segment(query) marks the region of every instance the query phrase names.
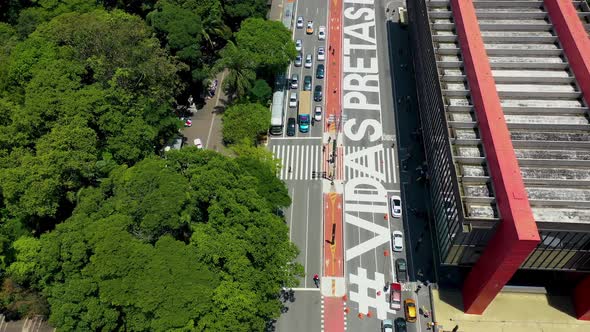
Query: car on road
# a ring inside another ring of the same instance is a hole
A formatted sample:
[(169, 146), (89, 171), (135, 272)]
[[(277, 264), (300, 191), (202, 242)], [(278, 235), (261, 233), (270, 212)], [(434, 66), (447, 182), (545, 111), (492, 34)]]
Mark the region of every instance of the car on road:
[(318, 39), (321, 40), (325, 40), (326, 38), (326, 27), (324, 26), (320, 26), (318, 32)]
[(323, 47), (318, 47), (317, 52), (318, 53), (317, 58), (318, 61), (324, 61), (325, 59), (325, 48)]
[(317, 66), (316, 73), (316, 78), (319, 79), (323, 79), (325, 74), (325, 68), (323, 64), (321, 64)]
[(300, 16), (297, 18), (296, 27), (299, 28), (303, 28), (304, 22), (304, 20), (302, 16)]
[(390, 308), (394, 310), (400, 310), (401, 308), (401, 303), (402, 293), (401, 284), (397, 283), (391, 283), (390, 288), (389, 298), (390, 304)]
[(399, 317), (395, 319), (394, 324), (395, 328), (395, 332), (407, 332), (407, 326), (406, 322), (403, 318)]
[(409, 298), (404, 301), (404, 309), (406, 321), (411, 323), (416, 322), (417, 318), (417, 313), (416, 304), (414, 300), (410, 298)]
[(383, 319), (381, 323), (381, 331), (384, 332), (393, 332), (393, 321), (389, 319)]
[(201, 140), (200, 138), (196, 138), (194, 141), (194, 145), (199, 149), (203, 149), (203, 145)]
[(296, 92), (292, 92), (290, 96), (289, 105), (289, 107), (296, 107), (297, 105), (297, 94)]
[(301, 52), (299, 52), (295, 59), (294, 63), (295, 67), (301, 67), (302, 63), (302, 61), (303, 57)]
[(396, 218), (400, 218), (402, 213), (401, 202), (401, 198), (398, 196), (391, 196), (390, 199), (390, 205), (391, 213), (392, 217)]
[(316, 85), (314, 91), (314, 101), (317, 102), (321, 102), (323, 97), (322, 96), (322, 86), (320, 85)]
[(398, 283), (407, 282), (407, 278), (408, 274), (407, 269), (407, 264), (405, 259), (401, 258), (400, 258), (395, 261), (395, 266), (397, 279)]
[(297, 51), (301, 51), (302, 49), (302, 41), (301, 39), (297, 39), (295, 42), (295, 47)]
[(312, 54), (307, 54), (305, 59), (305, 63), (304, 67), (307, 68), (311, 68), (313, 64), (313, 58)]
[(307, 24), (306, 30), (306, 34), (313, 34), (314, 30), (313, 25), (313, 21), (308, 21)]
[(320, 106), (316, 106), (314, 112), (314, 120), (317, 121), (321, 121), (322, 117), (322, 107)]
[(303, 86), (304, 91), (311, 91), (312, 81), (312, 77), (310, 75), (306, 75), (304, 79), (304, 88)]
[(298, 83), (299, 81), (298, 74), (293, 74), (291, 78), (291, 82), (290, 87), (292, 89), (298, 89)]
[(392, 232), (392, 250), (395, 252), (399, 252), (403, 251), (403, 235), (401, 231), (396, 231)]
[(288, 119), (287, 128), (287, 135), (290, 136), (294, 136), (296, 131), (296, 119), (292, 117)]

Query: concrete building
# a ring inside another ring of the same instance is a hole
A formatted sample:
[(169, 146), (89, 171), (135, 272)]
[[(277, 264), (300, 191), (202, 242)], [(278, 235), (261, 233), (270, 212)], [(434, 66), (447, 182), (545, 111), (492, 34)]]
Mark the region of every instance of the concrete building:
[(427, 155), (429, 179), (438, 250), (442, 264), (472, 267), (462, 287), (465, 312), (480, 315), (517, 270), (574, 271), (586, 273), (573, 292), (578, 318), (590, 320), (590, 130), (588, 102), (590, 98), (590, 41), (588, 34), (590, 11), (585, 1), (560, 0), (530, 1), (503, 0), (485, 1), (457, 0), (408, 0), (408, 9), (424, 142)]

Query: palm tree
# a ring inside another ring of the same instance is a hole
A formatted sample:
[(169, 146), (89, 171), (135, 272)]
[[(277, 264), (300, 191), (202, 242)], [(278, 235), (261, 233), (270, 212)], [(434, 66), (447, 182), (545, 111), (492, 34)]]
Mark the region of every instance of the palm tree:
[(234, 95), (239, 98), (245, 95), (251, 88), (256, 78), (256, 63), (252, 56), (245, 51), (238, 49), (236, 45), (230, 41), (220, 52), (221, 57), (213, 67), (213, 72), (216, 73), (220, 72), (227, 68), (228, 74), (224, 80), (223, 87), (228, 93), (229, 96)]

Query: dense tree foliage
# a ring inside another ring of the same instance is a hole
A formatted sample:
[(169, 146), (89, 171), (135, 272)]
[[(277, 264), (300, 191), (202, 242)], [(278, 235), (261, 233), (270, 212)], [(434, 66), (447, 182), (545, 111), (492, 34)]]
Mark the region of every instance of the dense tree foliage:
[(45, 294), (51, 308), (50, 321), (58, 327), (68, 330), (106, 330), (161, 331), (186, 327), (220, 331), (238, 325), (242, 331), (260, 331), (268, 319), (280, 313), (280, 302), (275, 298), (282, 283), (293, 285), (302, 267), (291, 263), (298, 251), (288, 240), (288, 229), (282, 219), (274, 213), (277, 209), (290, 203), (285, 187), (274, 175), (277, 163), (255, 148), (241, 147), (240, 157), (231, 159), (210, 151), (203, 152), (192, 148), (169, 152), (166, 159), (147, 159), (130, 168), (120, 166), (96, 188), (83, 189), (73, 216), (39, 239), (24, 237), (16, 241), (17, 261), (10, 266), (9, 273), (19, 283), (28, 284)]
[(245, 140), (251, 144), (255, 144), (257, 136), (266, 132), (270, 126), (271, 115), (268, 108), (259, 104), (253, 103), (245, 103), (232, 106), (225, 110), (222, 121), (223, 121), (223, 138), (225, 142), (231, 144), (241, 142)]
[[(0, 282), (0, 310), (9, 319), (45, 314), (56, 328), (67, 331), (125, 330), (134, 331), (209, 330), (262, 331), (269, 319), (279, 316), (281, 305), (277, 296), (281, 285), (295, 286), (303, 271), (300, 265), (293, 262), (299, 250), (289, 241), (288, 230), (279, 210), (292, 204), (284, 184), (276, 176), (281, 163), (268, 151), (255, 146), (257, 136), (269, 129), (270, 115), (267, 104), (272, 92), (268, 83), (295, 55), (289, 32), (282, 25), (264, 20), (267, 0), (10, 0), (0, 3)], [(161, 153), (163, 144), (178, 133), (181, 124), (173, 110), (190, 93), (197, 96), (205, 83), (223, 70), (227, 70), (227, 86), (233, 98), (223, 118), (225, 138), (234, 157), (191, 148)], [(277, 50), (270, 52), (259, 44), (266, 43)]]

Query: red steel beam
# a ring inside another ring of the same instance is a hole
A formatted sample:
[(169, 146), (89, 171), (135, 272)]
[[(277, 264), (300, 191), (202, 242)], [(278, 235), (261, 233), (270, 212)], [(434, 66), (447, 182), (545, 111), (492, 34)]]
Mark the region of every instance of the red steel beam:
[(574, 304), (577, 318), (581, 320), (585, 320), (590, 321), (590, 297), (587, 295), (590, 294), (590, 275), (584, 279), (575, 287), (574, 292)]
[(474, 6), (471, 0), (451, 0), (452, 9), (455, 25), (461, 48), (464, 68), (470, 88), (471, 98), (478, 120), (478, 127), (494, 189), (496, 203), (501, 219), (494, 234), (480, 258), (468, 275), (463, 286), (463, 297), (464, 311), (469, 314), (481, 314), (509, 280), (540, 241), (540, 237), (527, 196), (517, 159), (515, 155), (510, 135), (505, 119), (487, 55), (485, 49)]
[(544, 0), (544, 6), (551, 20), (571, 69), (576, 79), (587, 103), (590, 97), (590, 41), (587, 33), (575, 9), (571, 0)]

